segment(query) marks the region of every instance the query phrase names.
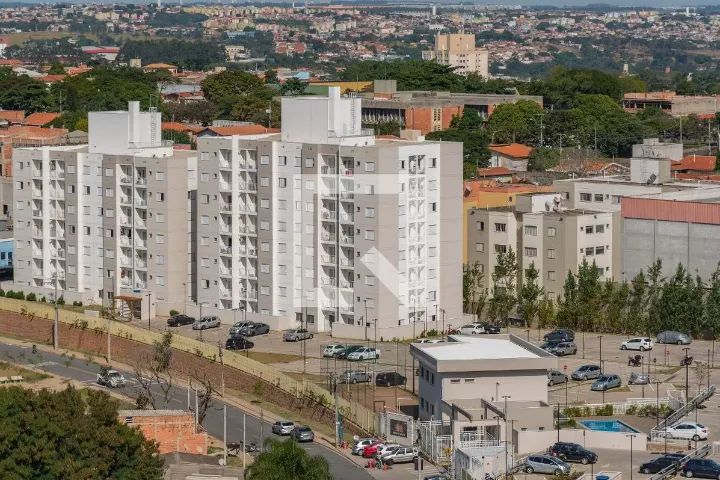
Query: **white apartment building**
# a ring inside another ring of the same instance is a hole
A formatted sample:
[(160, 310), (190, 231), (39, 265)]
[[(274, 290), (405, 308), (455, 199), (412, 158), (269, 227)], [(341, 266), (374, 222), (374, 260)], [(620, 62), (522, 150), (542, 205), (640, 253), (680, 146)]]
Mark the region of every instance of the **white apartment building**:
[(160, 113), (156, 111), (140, 112), (139, 102), (129, 102), (129, 111), (93, 112), (89, 113), (89, 145), (28, 148), (15, 149), (13, 157), (14, 178), (15, 288), (51, 297), (56, 285), (66, 300), (109, 305), (115, 295), (123, 294), (151, 298), (152, 307), (166, 313), (170, 308), (182, 308), (192, 295), (192, 234), (191, 208), (195, 186), (195, 152), (177, 151), (161, 140)]
[(504, 207), (485, 209), (472, 209), (468, 211), (468, 264), (478, 263), (480, 270), (484, 272), (486, 285), (490, 287), (493, 270), (497, 262), (497, 255), (512, 248), (516, 253), (521, 275), (532, 263), (539, 272), (539, 282), (552, 297), (560, 294), (568, 271), (576, 272), (584, 260), (599, 267), (603, 279), (613, 279), (613, 213), (588, 210), (568, 209), (563, 206), (560, 195), (554, 193), (518, 194), (516, 207)]
[(199, 139), (197, 226), (197, 302), (213, 309), (241, 311), (281, 318), (280, 325), (305, 325), (313, 331), (327, 331), (338, 325), (357, 327), (342, 333), (362, 337), (368, 326), (381, 330), (434, 319), (441, 312), (449, 318), (461, 317), (461, 240), (462, 144), (447, 142), (430, 142), (422, 140), (380, 139), (361, 129), (360, 98), (341, 98), (338, 88), (330, 88), (329, 97), (283, 97), (281, 134), (203, 138)]

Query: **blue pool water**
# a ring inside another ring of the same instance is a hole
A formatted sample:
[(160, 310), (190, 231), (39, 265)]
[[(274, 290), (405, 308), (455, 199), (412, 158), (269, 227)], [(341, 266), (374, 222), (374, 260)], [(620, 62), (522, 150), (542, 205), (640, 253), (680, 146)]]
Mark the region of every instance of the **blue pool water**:
[(616, 432), (639, 433), (639, 431), (628, 425), (616, 419), (610, 419), (608, 420), (583, 420), (579, 422), (581, 425), (590, 430), (609, 432)]

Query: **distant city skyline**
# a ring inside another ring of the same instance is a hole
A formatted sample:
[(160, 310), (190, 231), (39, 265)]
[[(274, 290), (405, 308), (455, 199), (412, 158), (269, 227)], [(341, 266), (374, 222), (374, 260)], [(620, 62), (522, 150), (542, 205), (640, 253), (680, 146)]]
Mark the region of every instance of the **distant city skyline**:
[[(503, 7), (540, 7), (545, 6), (557, 8), (568, 7), (573, 8), (593, 6), (602, 6), (628, 8), (673, 8), (682, 9), (686, 7), (706, 7), (717, 6), (707, 0), (685, 0), (681, 2), (677, 0), (611, 0), (599, 1), (577, 0), (515, 0), (504, 2), (500, 2), (492, 0), (477, 0), (473, 2), (449, 0), (429, 0), (425, 2), (416, 2), (405, 4), (409, 6), (415, 4), (420, 5), (424, 3), (428, 5), (434, 4), (441, 6), (445, 4), (452, 5), (470, 5), (474, 4)], [(172, 1), (163, 1), (164, 5), (182, 4), (186, 6), (197, 3), (250, 4), (291, 3), (291, 0), (242, 0), (218, 2), (211, 0), (205, 0), (187, 1), (176, 0)], [(25, 0), (0, 0), (0, 8), (18, 4), (46, 4), (61, 3), (58, 1)], [(128, 4), (145, 4), (156, 3), (156, 0), (147, 0), (116, 2), (109, 0), (100, 0), (99, 2), (79, 1), (66, 2), (73, 4), (103, 3)], [(376, 1), (370, 0), (366, 2), (358, 1), (319, 1), (308, 0), (308, 4), (354, 3), (361, 4), (385, 3), (392, 4), (399, 3), (395, 1)]]

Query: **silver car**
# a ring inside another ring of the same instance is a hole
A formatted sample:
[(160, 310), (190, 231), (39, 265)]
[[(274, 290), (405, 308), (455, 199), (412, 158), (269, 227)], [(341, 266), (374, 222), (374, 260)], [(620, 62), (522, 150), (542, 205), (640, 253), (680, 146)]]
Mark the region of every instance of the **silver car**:
[(568, 474), (571, 469), (570, 465), (558, 458), (548, 455), (532, 455), (527, 458), (524, 469), (526, 473), (530, 474), (535, 473), (543, 473), (555, 475)]
[(657, 334), (657, 343), (667, 344), (688, 345), (692, 343), (692, 338), (688, 335), (680, 332), (674, 331), (664, 331)]
[(573, 342), (559, 342), (561, 343), (554, 344), (548, 347), (547, 351), (557, 356), (573, 355), (577, 353), (577, 345)]
[(554, 385), (567, 383), (568, 379), (567, 375), (557, 370), (549, 370), (547, 374), (548, 380), (548, 386), (552, 386)]
[(287, 330), (283, 335), (283, 341), (290, 341), (295, 342), (303, 340), (312, 339), (314, 335), (306, 329), (300, 328), (296, 329)]
[(418, 455), (418, 449), (413, 447), (401, 446), (389, 452), (381, 455), (382, 462), (390, 464), (397, 463), (401, 463), (412, 462)]
[(212, 328), (216, 328), (220, 326), (220, 318), (213, 316), (207, 316), (199, 319), (195, 321), (192, 325), (192, 330), (202, 330)]
[(379, 443), (379, 440), (372, 438), (365, 438), (357, 441), (352, 447), (351, 452), (354, 455), (362, 455), (365, 447), (374, 444)]
[(273, 433), (279, 435), (290, 435), (295, 427), (294, 422), (290, 421), (276, 421), (271, 428)]
[(242, 322), (237, 322), (233, 324), (233, 325), (229, 330), (229, 336), (247, 336), (247, 334), (253, 326), (253, 322), (247, 321), (240, 321)]
[(617, 388), (621, 386), (622, 382), (620, 376), (615, 374), (605, 374), (600, 377), (592, 384), (591, 389), (593, 391), (605, 391), (613, 388)]
[(314, 441), (314, 433), (309, 426), (296, 426), (293, 430), (290, 437), (298, 442), (310, 442)]
[(338, 383), (350, 383), (354, 384), (357, 383), (370, 382), (372, 378), (372, 374), (368, 372), (360, 370), (345, 370), (338, 378)]

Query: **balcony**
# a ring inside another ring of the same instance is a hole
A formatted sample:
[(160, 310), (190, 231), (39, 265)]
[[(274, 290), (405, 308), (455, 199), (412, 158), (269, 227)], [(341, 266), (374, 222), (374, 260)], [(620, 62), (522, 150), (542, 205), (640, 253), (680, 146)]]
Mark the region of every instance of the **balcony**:
[(337, 211), (325, 210), (323, 210), (321, 214), (322, 218), (328, 220), (335, 220)]
[(55, 253), (57, 258), (64, 259), (65, 257), (65, 253), (66, 253), (64, 249), (58, 249)]
[(132, 241), (131, 237), (124, 235), (120, 235), (119, 238), (120, 245), (127, 246), (132, 246)]
[(219, 271), (220, 275), (223, 276), (232, 276), (232, 271), (230, 268), (222, 266), (220, 266)]
[(146, 208), (147, 206), (147, 201), (145, 198), (137, 197), (136, 196), (134, 206), (137, 208)]
[(228, 236), (231, 232), (231, 227), (228, 225), (220, 225), (219, 228), (220, 233), (223, 234), (228, 234)]
[(32, 232), (32, 236), (34, 237), (41, 238), (43, 237), (43, 233), (42, 229), (38, 228), (33, 228)]
[(43, 175), (42, 170), (43, 169), (33, 169), (32, 171), (32, 175), (36, 177), (40, 177)]
[(250, 246), (247, 250), (247, 255), (250, 256), (256, 256), (256, 249), (251, 247)]
[(340, 243), (349, 245), (353, 245), (354, 243), (354, 236), (352, 235), (341, 235), (340, 238)]
[(221, 212), (231, 213), (232, 207), (232, 203), (228, 202), (221, 202), (219, 208)]
[(38, 248), (34, 248), (33, 247), (32, 252), (33, 257), (41, 258), (43, 257), (43, 253), (42, 249)]
[(232, 188), (230, 183), (226, 181), (222, 181), (222, 179), (219, 183), (219, 190), (222, 192), (230, 192)]
[(119, 181), (123, 184), (130, 184), (132, 183), (132, 179), (130, 176), (124, 175), (122, 176), (121, 176)]
[(323, 278), (321, 282), (323, 286), (331, 286), (333, 287), (337, 285), (337, 282), (335, 278)]
[(63, 200), (65, 199), (65, 195), (64, 190), (60, 189), (55, 189), (50, 191), (50, 198), (52, 199), (59, 200)]
[(138, 186), (143, 186), (147, 185), (147, 178), (143, 176), (138, 176), (135, 181), (135, 184)]
[(147, 264), (146, 260), (136, 257), (135, 262), (135, 268), (144, 269), (148, 268), (147, 267)]
[(65, 214), (63, 210), (54, 210), (50, 212), (50, 217), (53, 219), (60, 220), (64, 220), (65, 218)]
[(322, 232), (321, 239), (322, 237), (322, 241), (327, 242), (334, 242), (335, 240), (335, 233), (333, 232)]
[(325, 255), (321, 255), (321, 262), (326, 264), (330, 264), (334, 265), (336, 261), (336, 257), (335, 255), (331, 255), (323, 254)]
[(135, 248), (144, 249), (146, 249), (146, 240), (138, 237), (136, 237), (135, 240)]
[(353, 289), (354, 287), (354, 281), (342, 280), (340, 282), (340, 287), (342, 288)]
[(125, 256), (121, 256), (120, 258), (119, 256), (119, 261), (121, 265), (121, 266), (130, 267), (132, 264), (132, 262), (130, 258)]
[(345, 176), (353, 176), (354, 174), (354, 169), (348, 168), (343, 168), (341, 171), (342, 175)]
[(135, 219), (134, 223), (134, 227), (137, 228), (146, 229), (146, 223), (144, 218), (141, 218), (136, 216)]
[(65, 178), (65, 171), (63, 170), (51, 170), (50, 173), (50, 178), (53, 179), (60, 180), (64, 180)]
[(232, 297), (232, 295), (231, 290), (227, 289), (221, 289), (220, 288), (219, 293), (220, 298), (227, 299), (231, 299)]
[(348, 223), (354, 223), (354, 214), (352, 213), (342, 213), (341, 212), (340, 217), (341, 222)]
[(33, 188), (32, 191), (32, 196), (35, 197), (41, 198), (43, 195), (43, 189), (39, 188)]
[(42, 209), (33, 209), (32, 212), (32, 216), (35, 217), (41, 218), (43, 217), (43, 213)]
[(343, 267), (347, 267), (352, 268), (354, 265), (354, 260), (350, 258), (341, 258), (340, 263), (342, 268)]
[(220, 254), (223, 255), (232, 255), (232, 248), (230, 247), (220, 247)]
[(340, 195), (341, 200), (352, 201), (354, 200), (355, 196), (354, 197), (354, 192), (341, 192)]
[(128, 288), (128, 289), (132, 288), (132, 284), (131, 280), (126, 278), (122, 278), (120, 281), (120, 286), (124, 288)]
[(128, 205), (128, 206), (132, 205), (132, 201), (131, 201), (130, 197), (122, 196), (120, 196), (120, 204), (123, 205)]

